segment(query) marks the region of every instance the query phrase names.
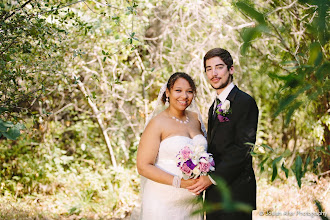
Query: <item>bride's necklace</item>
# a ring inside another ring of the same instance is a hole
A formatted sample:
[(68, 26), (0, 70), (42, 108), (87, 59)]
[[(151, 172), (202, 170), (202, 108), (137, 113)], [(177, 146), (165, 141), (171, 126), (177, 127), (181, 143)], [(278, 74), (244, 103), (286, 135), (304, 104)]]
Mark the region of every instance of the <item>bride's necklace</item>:
[(177, 121), (178, 122), (186, 124), (189, 123), (189, 118), (186, 114), (186, 120), (183, 121), (179, 119), (174, 116), (170, 117), (173, 119)]

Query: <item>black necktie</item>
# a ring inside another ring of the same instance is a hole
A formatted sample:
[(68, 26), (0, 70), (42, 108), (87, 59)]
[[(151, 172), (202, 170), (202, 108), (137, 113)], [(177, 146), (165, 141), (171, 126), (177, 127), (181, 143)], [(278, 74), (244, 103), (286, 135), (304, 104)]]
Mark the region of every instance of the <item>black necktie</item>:
[(219, 104), (220, 103), (222, 102), (217, 98), (216, 97), (215, 105), (213, 113), (213, 120), (216, 119), (217, 115), (216, 113), (217, 107)]

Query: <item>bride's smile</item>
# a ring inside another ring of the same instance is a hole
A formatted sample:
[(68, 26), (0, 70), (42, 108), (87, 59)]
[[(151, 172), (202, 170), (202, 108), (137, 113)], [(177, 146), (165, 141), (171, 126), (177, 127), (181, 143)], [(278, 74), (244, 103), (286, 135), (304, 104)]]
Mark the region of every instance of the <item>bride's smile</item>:
[(182, 105), (187, 106), (188, 105), (188, 101), (182, 101), (178, 100), (178, 102)]

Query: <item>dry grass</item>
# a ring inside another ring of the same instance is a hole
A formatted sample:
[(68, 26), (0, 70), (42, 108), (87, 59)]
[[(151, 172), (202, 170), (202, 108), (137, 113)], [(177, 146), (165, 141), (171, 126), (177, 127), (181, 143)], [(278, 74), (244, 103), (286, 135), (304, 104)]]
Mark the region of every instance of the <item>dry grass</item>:
[[(330, 213), (330, 181), (330, 177), (318, 179), (316, 175), (312, 174), (306, 174), (302, 181), (302, 185), (301, 190), (298, 186), (295, 177), (291, 176), (286, 181), (276, 180), (271, 184), (266, 178), (261, 178), (257, 179), (258, 187), (257, 210), (254, 213), (253, 219), (273, 219), (271, 218), (280, 219), (320, 219), (316, 217), (312, 218), (311, 216), (304, 216), (296, 212), (307, 213), (313, 213), (318, 212), (314, 200), (316, 199), (320, 201), (328, 217)], [(287, 212), (291, 214), (291, 216), (284, 214)], [(258, 213), (264, 213), (263, 217)]]
[(0, 219), (124, 219), (129, 213), (137, 196), (136, 193), (139, 178), (136, 173), (135, 169), (126, 169), (119, 167), (116, 169), (101, 169), (97, 171), (85, 168), (80, 174), (72, 172), (66, 175), (59, 175), (52, 183), (49, 187), (55, 182), (60, 183), (57, 188), (40, 193), (33, 192), (31, 195), (23, 195), (21, 199), (5, 191), (3, 196), (0, 197)]
[[(127, 219), (137, 197), (131, 190), (131, 199), (121, 203), (122, 208), (115, 207), (115, 209), (111, 209), (111, 194), (108, 199), (103, 197), (101, 200), (95, 200), (83, 203), (80, 197), (72, 193), (67, 193), (65, 188), (53, 195), (32, 195), (21, 198), (16, 198), (11, 195), (7, 195), (0, 197), (0, 219), (58, 219), (62, 220), (77, 219)], [(302, 182), (302, 188), (299, 189), (295, 179), (291, 176), (287, 181), (275, 180), (272, 184), (264, 178), (258, 178), (258, 197), (257, 204), (258, 210), (254, 212), (253, 219), (261, 220), (264, 219), (320, 219), (296, 214), (297, 211), (308, 213), (312, 213), (318, 211), (313, 200), (317, 199), (321, 202), (326, 213), (330, 213), (330, 198), (329, 193), (330, 181), (330, 177), (318, 179), (314, 174), (306, 174)], [(128, 190), (120, 187), (114, 194), (127, 193)], [(267, 214), (267, 212), (277, 216), (260, 216), (259, 214), (261, 211)], [(294, 213), (294, 216), (284, 216), (284, 212), (289, 212)], [(116, 212), (112, 210), (121, 210)]]

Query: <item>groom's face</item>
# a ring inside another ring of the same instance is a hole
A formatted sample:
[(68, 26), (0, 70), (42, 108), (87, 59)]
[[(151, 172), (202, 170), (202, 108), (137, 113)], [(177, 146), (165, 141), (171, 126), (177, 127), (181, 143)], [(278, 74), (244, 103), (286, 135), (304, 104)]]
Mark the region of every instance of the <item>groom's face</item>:
[(230, 75), (232, 75), (234, 71), (234, 70), (233, 66), (228, 69), (227, 65), (218, 57), (214, 57), (209, 59), (205, 62), (206, 69), (205, 67), (206, 74), (212, 87), (217, 90), (217, 93), (220, 94), (224, 89), (231, 81), (231, 79)]

